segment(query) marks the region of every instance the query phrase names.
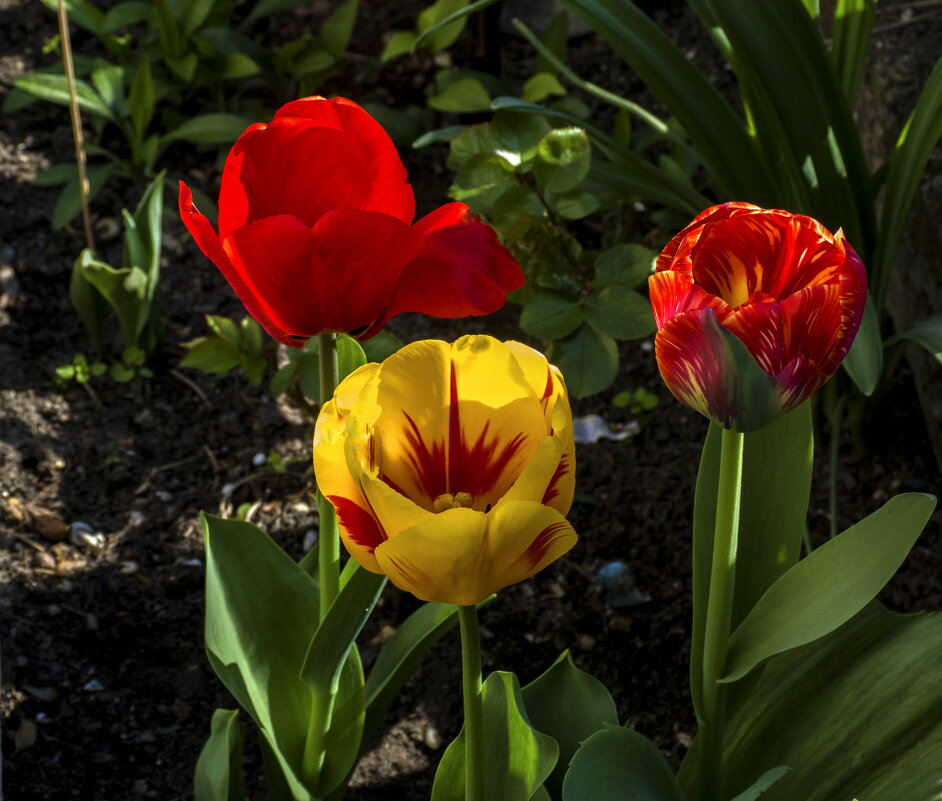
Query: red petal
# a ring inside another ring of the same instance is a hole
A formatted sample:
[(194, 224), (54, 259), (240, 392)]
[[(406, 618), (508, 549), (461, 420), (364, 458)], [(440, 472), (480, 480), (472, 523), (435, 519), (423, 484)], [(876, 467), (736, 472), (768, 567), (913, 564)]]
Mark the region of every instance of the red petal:
[[(786, 362), (798, 356), (803, 356), (822, 369), (837, 343), (841, 324), (840, 289), (838, 285), (817, 285), (808, 287), (787, 298), (781, 305), (783, 321), (783, 346)], [(837, 368), (839, 360), (834, 365), (829, 375)]]
[(404, 312), (416, 311), (442, 318), (450, 318), (488, 314), (502, 307), (506, 300), (506, 293), (522, 286), (524, 278), (519, 266), (507, 250), (498, 241), (493, 229), (473, 216), (464, 204), (450, 203), (429, 214), (414, 225), (413, 230), (425, 235), (425, 248), (406, 268), (392, 298), (385, 319)]
[(729, 312), (729, 307), (720, 299), (703, 291), (685, 273), (667, 270), (651, 275), (649, 279), (649, 293), (656, 323), (659, 329), (669, 320), (677, 314), (698, 308), (713, 307), (722, 321)]
[(795, 408), (824, 384), (829, 376), (824, 376), (817, 365), (803, 355), (797, 355), (774, 380), (782, 401), (781, 413), (785, 413)]
[(736, 365), (729, 362), (728, 350), (721, 333), (719, 324), (707, 325), (707, 315), (715, 316), (715, 312), (708, 307), (678, 315), (666, 322), (655, 337), (655, 353), (662, 377), (669, 389), (679, 401), (727, 427), (733, 424), (737, 412)]
[(233, 232), (225, 244), (228, 253), (272, 319), (285, 330), (296, 336), (308, 337), (324, 331), (358, 331), (380, 317), (404, 266), (422, 247), (422, 239), (399, 220), (382, 214), (345, 209), (326, 213), (311, 230), (288, 214), (259, 220)]
[(545, 528), (540, 532), (522, 556), (531, 571), (545, 556), (550, 549), (561, 539), (570, 536), (571, 527), (567, 522), (563, 521), (551, 525)]
[(414, 197), (396, 147), (380, 124), (356, 103), (345, 98), (328, 99), (317, 97), (309, 97), (288, 103), (277, 112), (273, 121), (286, 118), (300, 118), (312, 121), (322, 126), (341, 130), (356, 143), (370, 174), (369, 202), (362, 209), (382, 212), (395, 217), (408, 224), (412, 222), (415, 214)]
[(774, 376), (778, 375), (791, 357), (791, 353), (783, 344), (783, 327), (784, 305), (772, 301), (748, 303), (734, 310), (722, 321), (722, 325), (733, 333), (742, 341), (764, 371)]
[(223, 274), (247, 310), (269, 334), (282, 343), (298, 347), (302, 345), (304, 341), (291, 336), (275, 323), (255, 294), (234, 266), (225, 252), (218, 236), (207, 218), (198, 212), (193, 203), (191, 190), (181, 181), (180, 183), (179, 208), (183, 222), (204, 254), (212, 261)]
[(356, 544), (368, 549), (371, 554), (377, 547), (388, 539), (384, 532), (373, 515), (350, 499), (340, 496), (332, 496), (328, 498), (335, 509), (339, 526), (345, 535)]
[[(561, 457), (556, 469), (542, 498), (541, 503), (559, 509), (559, 506), (566, 506), (565, 511), (568, 511), (568, 505), (560, 496), (561, 491), (566, 483), (572, 472), (574, 467), (573, 460), (570, 454), (564, 453)], [(559, 499), (559, 505), (553, 503)], [(571, 498), (568, 503), (571, 504)]]
[(689, 250), (699, 237), (706, 222), (714, 222), (743, 214), (747, 214), (763, 210), (759, 207), (748, 203), (736, 202), (730, 202), (708, 208), (699, 214), (666, 245), (658, 256), (656, 263), (656, 271), (671, 269), (684, 271), (682, 267), (675, 263), (679, 252)]

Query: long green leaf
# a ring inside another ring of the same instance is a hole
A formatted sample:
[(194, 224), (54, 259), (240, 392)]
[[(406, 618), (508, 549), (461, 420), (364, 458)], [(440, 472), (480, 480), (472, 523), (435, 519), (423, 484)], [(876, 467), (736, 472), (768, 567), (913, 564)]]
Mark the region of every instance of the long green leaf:
[(728, 796), (741, 792), (766, 771), (782, 764), (793, 767), (760, 797), (765, 801), (939, 801), (942, 784), (942, 615), (897, 615), (873, 603), (842, 627), (821, 640), (769, 660), (750, 702), (727, 723), (725, 758)]
[(902, 340), (907, 340), (915, 342), (921, 345), (942, 364), (942, 311), (913, 324), (909, 329), (888, 339), (885, 343), (888, 347)]
[(863, 394), (869, 396), (875, 389), (883, 372), (883, 345), (879, 321), (872, 295), (868, 293), (859, 330), (843, 363), (843, 367)]
[(165, 142), (180, 140), (201, 144), (220, 145), (230, 145), (252, 124), (252, 120), (237, 114), (223, 113), (210, 113), (200, 115), (183, 123), (164, 137)]
[(703, 155), (706, 164), (731, 198), (749, 201), (768, 206), (775, 196), (776, 179), (760, 156), (757, 144), (747, 131), (745, 125), (714, 86), (702, 76), (670, 39), (636, 5), (620, 0), (561, 0), (561, 5), (578, 16), (607, 41), (665, 104)]
[(914, 110), (898, 139), (894, 152), (889, 161), (879, 235), (870, 276), (878, 316), (882, 318), (889, 278), (903, 224), (928, 161), (942, 134), (942, 57), (935, 65), (924, 87)]
[(935, 508), (936, 498), (927, 494), (909, 493), (894, 497), (880, 509), (817, 549), (779, 578), (765, 593), (730, 636), (725, 673), (722, 681), (736, 681), (769, 657), (811, 642), (833, 631), (851, 618), (872, 600), (902, 563)]
[(211, 733), (199, 756), (196, 767), (194, 781), (194, 791), (195, 801), (243, 801), (242, 753), (245, 725), (238, 720), (238, 710), (215, 709), (211, 723)]
[(865, 67), (868, 48), (875, 14), (876, 0), (838, 0), (834, 15), (831, 54), (831, 58), (849, 109), (853, 109), (856, 105), (859, 84)]
[[(63, 105), (68, 105), (70, 101), (68, 83), (66, 75), (34, 72), (26, 75), (16, 80), (14, 85), (42, 99)], [(111, 108), (101, 97), (90, 84), (77, 78), (75, 84), (77, 101), (80, 108), (117, 124), (119, 123)]]

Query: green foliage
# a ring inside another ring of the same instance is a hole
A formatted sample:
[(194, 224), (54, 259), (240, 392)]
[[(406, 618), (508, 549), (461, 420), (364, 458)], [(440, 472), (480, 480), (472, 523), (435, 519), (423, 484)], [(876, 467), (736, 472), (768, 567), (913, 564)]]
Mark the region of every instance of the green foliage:
[(238, 325), (229, 318), (207, 314), (206, 320), (212, 334), (195, 338), (181, 345), (188, 351), (181, 361), (180, 365), (223, 376), (238, 366), (252, 385), (257, 386), (261, 383), (267, 366), (267, 360), (264, 350), (264, 338), (262, 329), (252, 317), (245, 316)]
[(55, 370), (56, 382), (61, 387), (67, 386), (72, 382), (85, 385), (91, 378), (103, 375), (108, 369), (108, 365), (100, 361), (89, 363), (84, 354), (79, 353), (74, 355), (73, 359), (70, 363), (58, 366)]
[[(122, 268), (114, 268), (98, 259), (90, 249), (84, 249), (74, 264), (70, 284), (70, 293), (73, 304), (100, 353), (104, 353), (106, 344), (104, 335), (105, 307), (110, 307), (118, 322), (124, 347), (123, 358), (128, 365), (140, 367), (161, 341), (163, 333), (160, 287), (160, 260), (163, 200), (163, 172), (154, 179), (145, 192), (133, 216), (125, 208), (122, 212), (125, 230)], [(115, 378), (120, 381), (126, 373), (119, 370)]]
[[(358, 0), (345, 0), (337, 4), (316, 35), (307, 33), (270, 54), (265, 43), (244, 33), (249, 25), (282, 8), (300, 5), (299, 0), (258, 0), (237, 27), (237, 4), (227, 0), (125, 0), (103, 13), (91, 2), (67, 3), (70, 20), (96, 37), (110, 58), (75, 56), (76, 87), (79, 105), (94, 133), (88, 151), (90, 194), (94, 196), (113, 173), (136, 179), (152, 176), (174, 142), (227, 148), (254, 120), (265, 115), (256, 98), (260, 87), (272, 91), (282, 101), (313, 93), (340, 68), (357, 16)], [(3, 104), (3, 111), (13, 111), (39, 99), (65, 105), (70, 101), (66, 78), (60, 65), (21, 76)], [(74, 165), (71, 172), (44, 175), (43, 184), (64, 184), (53, 218), (54, 229), (67, 224), (80, 210), (77, 175)], [(114, 130), (124, 146), (106, 150), (102, 143), (115, 141)], [(50, 9), (57, 10), (57, 0), (42, 0)]]
[[(570, 225), (600, 209), (598, 196), (584, 188), (591, 171), (592, 157), (589, 138), (582, 129), (570, 126), (554, 129), (541, 117), (499, 110), (490, 121), (466, 127), (451, 138), (448, 165), (457, 172), (449, 194), (489, 218), (524, 270), (528, 283), (515, 299), (523, 303), (520, 323), (526, 334), (546, 340), (549, 358), (565, 372), (569, 391), (579, 398), (610, 387), (619, 366), (616, 340), (635, 339), (651, 335), (656, 330), (649, 302), (643, 292), (653, 267), (656, 252), (637, 244), (614, 243), (600, 250), (585, 250)], [(434, 137), (425, 137), (422, 144), (433, 141)]]
[(624, 391), (617, 394), (612, 398), (612, 402), (616, 407), (628, 409), (629, 414), (636, 417), (643, 416), (652, 411), (656, 408), (659, 402), (657, 395), (649, 392), (642, 387), (638, 387), (633, 391)]
[(194, 794), (196, 801), (242, 801), (243, 797), (242, 754), (245, 726), (238, 718), (238, 712), (233, 710), (216, 709), (213, 713), (210, 736), (201, 753), (197, 762), (194, 780)]

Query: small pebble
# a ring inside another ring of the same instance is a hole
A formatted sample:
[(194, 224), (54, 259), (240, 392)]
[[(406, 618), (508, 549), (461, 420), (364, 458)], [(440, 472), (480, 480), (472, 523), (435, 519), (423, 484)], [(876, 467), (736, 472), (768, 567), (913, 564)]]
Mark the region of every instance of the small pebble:
[(305, 532), (302, 548), (303, 552), (308, 552), (316, 545), (318, 538), (318, 530), (312, 528)]
[(437, 729), (433, 726), (428, 726), (425, 730), (423, 739), (427, 747), (432, 750), (438, 750), (442, 745), (442, 738)]
[(221, 493), (223, 496), (227, 496), (231, 494), (235, 488), (235, 485), (232, 483), (225, 483), (221, 489)]
[(254, 455), (252, 461), (255, 466), (259, 467), (264, 465), (267, 460), (267, 456), (263, 453), (259, 452)]
[(99, 680), (93, 678), (87, 682), (82, 686), (82, 689), (87, 692), (100, 692), (104, 690), (104, 687)]
[(120, 573), (127, 575), (137, 573), (138, 569), (138, 565), (136, 561), (130, 560), (125, 561), (121, 562), (120, 567)]

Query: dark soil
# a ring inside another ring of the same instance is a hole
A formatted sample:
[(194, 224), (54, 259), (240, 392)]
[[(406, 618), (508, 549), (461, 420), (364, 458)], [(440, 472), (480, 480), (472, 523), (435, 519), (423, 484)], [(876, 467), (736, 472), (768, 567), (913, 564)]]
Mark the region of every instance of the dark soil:
[[(30, 184), (39, 168), (72, 159), (68, 114), (63, 107), (39, 104), (4, 118), (0, 144), (0, 606), (2, 650), (3, 788), (9, 801), (69, 798), (103, 801), (192, 798), (192, 774), (214, 708), (235, 706), (207, 663), (203, 649), (203, 549), (198, 512), (230, 514), (242, 503), (253, 503), (252, 519), (299, 559), (307, 532), (318, 525), (311, 501), (311, 424), (286, 404), (234, 374), (222, 379), (176, 368), (182, 352), (175, 344), (204, 332), (204, 314), (243, 314), (221, 275), (197, 250), (168, 204), (163, 270), (170, 328), (152, 380), (120, 385), (105, 378), (60, 392), (54, 384), (53, 369), (91, 346), (68, 300), (69, 269), (84, 244), (79, 225), (55, 234), (48, 226), (56, 192)], [(629, 419), (610, 401), (615, 392), (643, 386), (661, 401), (631, 441), (579, 445), (577, 498), (570, 517), (582, 539), (568, 555), (533, 579), (505, 591), (481, 614), (486, 669), (514, 670), (526, 684), (569, 647), (577, 664), (611, 687), (621, 717), (654, 741), (677, 767), (696, 729), (688, 689), (691, 604), (690, 527), (696, 471), (706, 421), (675, 402), (659, 379), (650, 341), (622, 345), (623, 368), (610, 392), (572, 405), (577, 416), (595, 412), (614, 422)], [(460, 726), (458, 643), (454, 633), (436, 645), (409, 681), (352, 782), (350, 801), (409, 801), (428, 798), (437, 760)], [(941, 486), (911, 382), (903, 367), (880, 404), (869, 409), (863, 444), (846, 434), (838, 470), (840, 527), (866, 516), (899, 490), (935, 490)], [(42, 42), (55, 33), (54, 17), (36, 2), (0, 0), (0, 96), (20, 74), (51, 59), (41, 54)], [(938, 512), (881, 598), (896, 611), (942, 610), (942, 529)], [(512, 307), (490, 318), (448, 322), (407, 315), (388, 327), (405, 341), (483, 331), (505, 338), (522, 338)], [(639, 89), (605, 46), (588, 36), (574, 43), (571, 63), (621, 93)], [(449, 177), (441, 151), (405, 155), (422, 213), (445, 201)], [(600, 566), (617, 558), (628, 563), (647, 602), (620, 610), (609, 606), (594, 577)], [(367, 667), (384, 635), (415, 607), (414, 598), (387, 589), (361, 641)], [(808, 523), (815, 545), (827, 537), (827, 453), (820, 446)], [(680, 40), (696, 41), (697, 59), (709, 59), (709, 48), (687, 12), (662, 3), (656, 13)], [(353, 51), (374, 53), (383, 31), (401, 24), (378, 2), (369, 12)], [(95, 201), (93, 215), (100, 221), (135, 203), (142, 188), (117, 184)], [(103, 535), (103, 547), (51, 541), (56, 519), (67, 525), (81, 520)], [(245, 754), (248, 798), (265, 798), (259, 760), (250, 734)], [(391, 100), (416, 92), (405, 66), (378, 76)], [(289, 463), (284, 473), (256, 466), (255, 456), (275, 450)], [(172, 187), (187, 167), (206, 169), (211, 157), (193, 153), (172, 171)], [(101, 236), (104, 255), (117, 258), (117, 244)], [(520, 44), (508, 41), (506, 53), (522, 53)]]

